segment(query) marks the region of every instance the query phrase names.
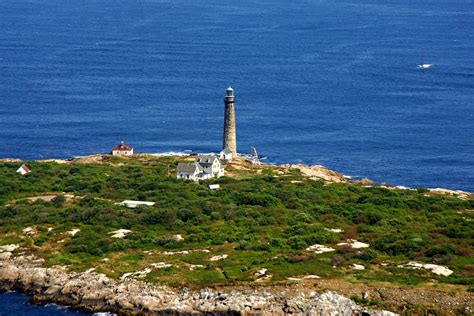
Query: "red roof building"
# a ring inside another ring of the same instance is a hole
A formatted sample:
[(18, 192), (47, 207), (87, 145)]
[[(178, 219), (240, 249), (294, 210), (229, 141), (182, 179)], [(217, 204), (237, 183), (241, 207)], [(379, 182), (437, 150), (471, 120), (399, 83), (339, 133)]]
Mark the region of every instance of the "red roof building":
[(23, 166), (20, 166), (16, 172), (22, 174), (20, 175), (25, 175), (30, 172), (31, 172), (30, 168), (25, 164), (21, 165)]
[(121, 143), (113, 148), (112, 155), (117, 156), (122, 156), (133, 155), (133, 151), (134, 151), (133, 147), (131, 147), (125, 144), (124, 141), (121, 141)]

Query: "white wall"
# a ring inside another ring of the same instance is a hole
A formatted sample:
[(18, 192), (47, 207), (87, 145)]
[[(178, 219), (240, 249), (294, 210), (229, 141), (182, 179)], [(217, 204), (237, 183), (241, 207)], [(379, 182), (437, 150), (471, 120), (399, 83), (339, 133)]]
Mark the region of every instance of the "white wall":
[(115, 156), (126, 156), (133, 155), (133, 149), (129, 151), (127, 151), (113, 150), (112, 154)]

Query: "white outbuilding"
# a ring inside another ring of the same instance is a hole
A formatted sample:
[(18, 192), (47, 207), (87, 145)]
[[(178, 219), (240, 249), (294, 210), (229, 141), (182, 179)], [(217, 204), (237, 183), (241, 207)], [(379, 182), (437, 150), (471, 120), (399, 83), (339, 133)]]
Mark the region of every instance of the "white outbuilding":
[(16, 172), (22, 175), (23, 176), (31, 172), (30, 168), (25, 164), (21, 164), (23, 165), (19, 167), (21, 168), (18, 168)]
[(224, 148), (220, 153), (220, 159), (224, 161), (232, 161), (233, 156), (232, 151), (228, 148)]
[(115, 204), (123, 206), (130, 208), (136, 208), (140, 206), (151, 206), (155, 205), (155, 202), (141, 201), (129, 200), (125, 200), (121, 202)]
[(220, 185), (218, 184), (211, 184), (210, 186), (209, 184), (209, 189), (212, 190), (216, 190), (220, 189)]

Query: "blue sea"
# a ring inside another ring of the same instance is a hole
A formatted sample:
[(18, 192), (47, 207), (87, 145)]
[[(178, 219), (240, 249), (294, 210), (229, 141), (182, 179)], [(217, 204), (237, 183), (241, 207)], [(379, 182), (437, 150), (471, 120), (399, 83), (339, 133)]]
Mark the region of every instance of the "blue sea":
[[(225, 89), (230, 85), (235, 89), (236, 99), (238, 150), (247, 154), (253, 145), (269, 162), (321, 164), (353, 177), (366, 177), (389, 184), (422, 187), (442, 187), (474, 191), (474, 0), (468, 0), (180, 0), (0, 0), (0, 156), (26, 159), (61, 158), (110, 151), (122, 138), (139, 152), (219, 151), (221, 147)], [(418, 63), (434, 64), (430, 69), (418, 69)]]
[(43, 306), (28, 304), (29, 297), (25, 295), (17, 293), (12, 292), (0, 293), (0, 316), (73, 316), (94, 315), (90, 314), (72, 310), (66, 307), (59, 306), (54, 304), (50, 304)]

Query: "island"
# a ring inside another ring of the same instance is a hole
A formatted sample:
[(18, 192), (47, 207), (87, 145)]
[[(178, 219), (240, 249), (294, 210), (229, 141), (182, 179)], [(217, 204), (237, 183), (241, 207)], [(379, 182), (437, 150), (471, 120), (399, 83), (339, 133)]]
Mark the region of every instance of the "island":
[(21, 161), (4, 159), (0, 162), (0, 291), (15, 290), (31, 294), (35, 303), (55, 302), (91, 311), (109, 311), (124, 315), (179, 315), (206, 314), (210, 315), (353, 314), (390, 315), (394, 313), (427, 314), (469, 314), (474, 312), (474, 260), (473, 256), (474, 224), (474, 196), (468, 192), (421, 188), (414, 189), (377, 184), (367, 179), (353, 181), (336, 172), (320, 166), (261, 164), (240, 156), (224, 163), (225, 176), (196, 181), (176, 179), (177, 164), (195, 162), (196, 156), (167, 156), (134, 154), (125, 156), (96, 155), (70, 160)]

